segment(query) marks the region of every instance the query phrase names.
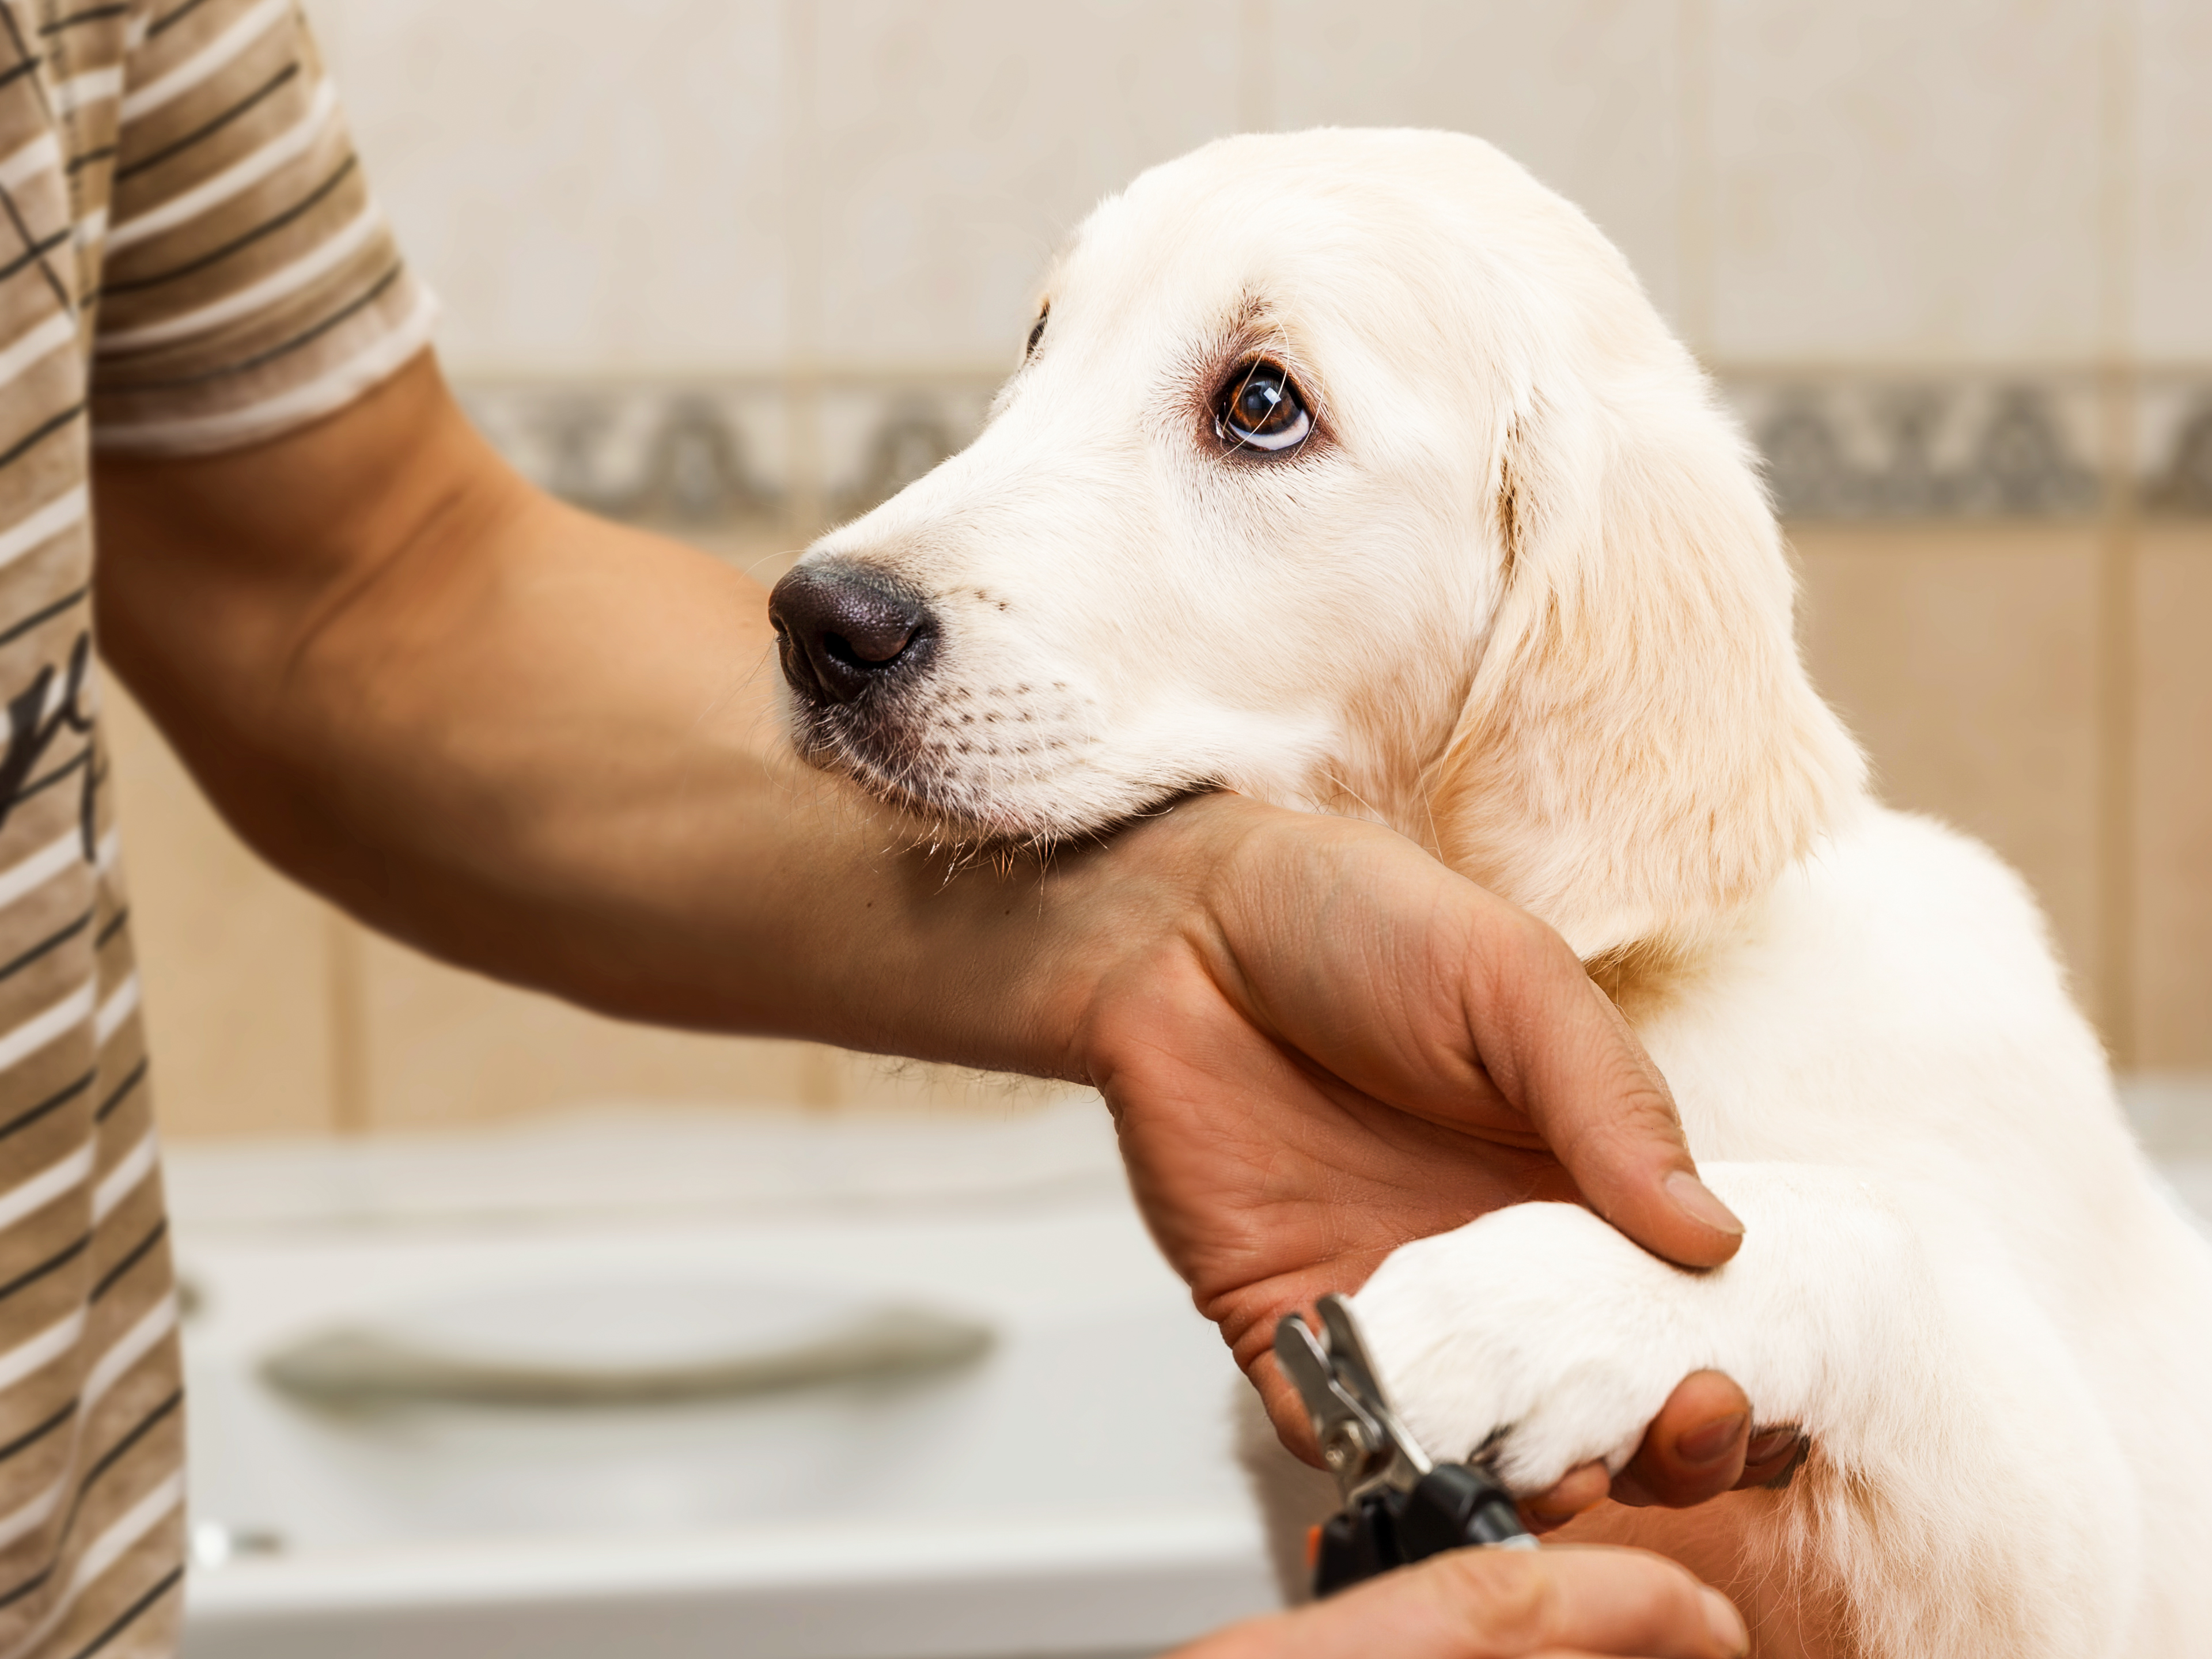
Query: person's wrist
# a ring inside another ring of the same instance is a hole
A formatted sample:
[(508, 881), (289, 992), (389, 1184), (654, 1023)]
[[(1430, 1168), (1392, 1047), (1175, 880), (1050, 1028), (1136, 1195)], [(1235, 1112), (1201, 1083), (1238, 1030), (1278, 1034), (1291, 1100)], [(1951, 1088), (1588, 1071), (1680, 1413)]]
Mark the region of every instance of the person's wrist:
[(1225, 960), (1216, 903), (1253, 841), (1295, 813), (1221, 791), (1178, 800), (1157, 815), (1125, 827), (1103, 845), (1071, 858), (1061, 856), (1046, 877), (1051, 917), (1042, 960), (1031, 964), (1028, 979), (1042, 1000), (1029, 1022), (1051, 1045), (1049, 1067), (1054, 1073), (1101, 1087), (1113, 1069), (1117, 1048), (1134, 1034), (1124, 1018), (1139, 987), (1166, 982), (1194, 969), (1216, 977)]

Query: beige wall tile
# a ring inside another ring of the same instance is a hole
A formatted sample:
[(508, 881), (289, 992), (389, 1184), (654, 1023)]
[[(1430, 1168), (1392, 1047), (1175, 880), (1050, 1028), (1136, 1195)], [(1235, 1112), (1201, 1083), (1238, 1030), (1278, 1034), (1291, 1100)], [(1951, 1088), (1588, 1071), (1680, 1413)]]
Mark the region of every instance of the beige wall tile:
[(2136, 328), (2139, 350), (2153, 358), (2212, 361), (2212, 8), (2201, 0), (2136, 0), (2138, 85), (2136, 119), (2139, 179), (2136, 231)]
[(783, 358), (786, 327), (781, 7), (779, 0), (624, 0), (614, 6), (510, 0), (310, 0), (311, 16), (329, 49), (369, 176), (410, 257), (445, 301), (441, 350), (463, 372), (703, 372), (774, 367)]
[(2103, 0), (1856, 0), (1838, 5), (1711, 0), (1711, 145), (1714, 171), (1712, 349), (1723, 360), (1959, 362), (2083, 356), (2099, 345), (2100, 126), (2098, 69)]
[(2212, 526), (2154, 526), (2143, 538), (2137, 564), (2139, 676), (2136, 683), (2137, 877), (2134, 937), (2137, 1062), (2148, 1069), (2212, 1070)]
[[(1629, 254), (1664, 310), (1682, 315), (1711, 261), (1712, 352), (1724, 358), (1999, 359), (2085, 354), (2098, 343), (2100, 51), (2118, 0), (1874, 0), (1827, 6), (1735, 0), (1376, 0), (1355, 7), (1325, 0), (1096, 0), (1042, 9), (1001, 0), (631, 0), (612, 10), (556, 0), (310, 0), (375, 183), (414, 258), (447, 300), (446, 352), (465, 369), (592, 373), (772, 368), (787, 349), (792, 273), (822, 270), (818, 352), (849, 362), (1008, 362), (1035, 278), (1052, 247), (1097, 198), (1148, 165), (1261, 116), (1277, 127), (1334, 122), (1443, 125), (1490, 137), (1587, 208)], [(2132, 106), (2140, 189), (2134, 257), (2139, 338), (2154, 356), (2212, 356), (2212, 185), (2197, 159), (2211, 146), (2212, 15), (2197, 0), (2138, 0)], [(1711, 158), (1712, 242), (1685, 250), (1684, 190)], [(811, 82), (793, 98), (790, 19), (811, 20)], [(794, 134), (814, 185), (793, 214)], [(820, 247), (794, 251), (791, 237), (819, 214)]]
[(335, 1125), (329, 966), (335, 914), (261, 863), (222, 823), (149, 721), (110, 675), (105, 681), (104, 731), (111, 755), (159, 1115), (165, 1134), (183, 1135), (321, 1132)]
[(607, 1102), (797, 1103), (823, 1109), (1002, 1109), (1044, 1099), (1044, 1085), (853, 1054), (811, 1044), (676, 1032), (605, 1019), (545, 996), (518, 990), (437, 963), (383, 939), (368, 938), (365, 961), (368, 1123), (375, 1130), (434, 1128)]
[(1284, 131), (1326, 125), (1443, 127), (1489, 139), (1583, 208), (1625, 252), (1663, 312), (1676, 311), (1680, 243), (1679, 113), (1680, 38), (1676, 6), (1641, 0), (1560, 0), (1537, 6), (1505, 0), (1376, 0), (1354, 6), (1334, 0), (1273, 0), (1273, 125)]
[(2022, 525), (1891, 528), (1795, 526), (1790, 532), (1802, 574), (1800, 632), (1814, 679), (1869, 750), (1880, 792), (1893, 805), (1930, 812), (1986, 841), (2027, 877), (2045, 905), (2085, 1006), (2093, 1009), (2099, 948), (2094, 609), (2097, 549), (2094, 529)]
[(599, 1018), (550, 997), (519, 991), (431, 961), (387, 940), (365, 939), (363, 983), (368, 1117), (376, 1129), (419, 1129), (515, 1115), (613, 1097), (668, 1100), (813, 1099), (830, 1104), (828, 1083), (810, 1072), (799, 1045), (748, 1042), (665, 1031)]
[(924, 6), (892, 0), (823, 0), (815, 8), (823, 355), (830, 361), (885, 367), (951, 362), (1015, 363), (1048, 257), (1095, 203), (1141, 171), (1237, 126), (1237, 7), (1144, 0), (1023, 6), (1008, 0), (946, 0)]

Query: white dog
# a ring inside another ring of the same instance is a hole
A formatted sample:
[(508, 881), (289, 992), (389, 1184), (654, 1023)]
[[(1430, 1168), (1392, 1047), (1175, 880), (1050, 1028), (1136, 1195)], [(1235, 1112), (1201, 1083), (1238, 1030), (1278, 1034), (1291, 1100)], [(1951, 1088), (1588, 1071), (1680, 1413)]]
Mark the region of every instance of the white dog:
[(1097, 829), (1206, 785), (1390, 823), (1559, 929), (1609, 988), (1671, 1083), (1706, 1179), (1748, 1224), (1740, 1256), (1705, 1275), (1674, 1270), (1576, 1206), (1525, 1204), (1396, 1252), (1353, 1304), (1407, 1426), (1431, 1450), (1461, 1455), (1491, 1443), (1501, 1477), (1527, 1494), (1592, 1458), (1620, 1469), (1680, 1378), (1712, 1366), (1740, 1381), (1763, 1424), (1802, 1425), (1814, 1450), (1787, 1490), (1738, 1494), (1686, 1516), (1601, 1510), (1585, 1535), (1638, 1535), (1728, 1579), (1773, 1650), (1893, 1656), (2212, 1656), (2212, 1252), (2162, 1196), (2122, 1121), (2099, 1044), (2069, 998), (2035, 905), (2015, 876), (1978, 844), (1870, 799), (1859, 750), (1807, 680), (1792, 638), (1792, 577), (1745, 441), (1616, 252), (1582, 214), (1481, 142), (1437, 133), (1330, 131), (1224, 141), (1146, 174), (1095, 212), (1053, 276), (1026, 356), (973, 447), (810, 551), (775, 597), (801, 749), (976, 838), (1048, 840)]

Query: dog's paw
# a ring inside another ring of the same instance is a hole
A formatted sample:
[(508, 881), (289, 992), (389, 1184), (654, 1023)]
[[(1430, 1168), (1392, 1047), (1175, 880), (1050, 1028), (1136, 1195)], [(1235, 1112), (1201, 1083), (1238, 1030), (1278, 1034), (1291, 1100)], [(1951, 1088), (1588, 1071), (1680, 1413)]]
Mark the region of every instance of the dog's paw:
[(1685, 1374), (1715, 1362), (1699, 1278), (1644, 1252), (1591, 1212), (1565, 1203), (1530, 1203), (1496, 1212), (1453, 1232), (1412, 1243), (1394, 1252), (1352, 1304), (1382, 1384), (1408, 1431), (1432, 1457), (1462, 1460), (1478, 1453), (1510, 1489), (1524, 1496), (1546, 1490), (1573, 1467), (1599, 1460), (1616, 1474), (1634, 1453), (1649, 1424)]

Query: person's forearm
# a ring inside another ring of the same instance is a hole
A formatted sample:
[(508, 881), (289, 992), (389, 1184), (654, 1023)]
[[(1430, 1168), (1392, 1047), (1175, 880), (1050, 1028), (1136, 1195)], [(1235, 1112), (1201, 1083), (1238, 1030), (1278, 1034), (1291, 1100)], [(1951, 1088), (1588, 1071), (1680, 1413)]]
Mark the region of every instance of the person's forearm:
[(1122, 882), (1131, 908), (1160, 908), (1148, 885), (1180, 873), (1119, 849), (1073, 856), (1044, 884), (906, 854), (923, 830), (787, 757), (762, 589), (693, 549), (576, 513), (516, 478), (465, 424), (426, 360), (337, 421), (283, 441), (305, 452), (290, 459), (260, 452), (191, 464), (194, 496), (144, 484), (165, 463), (102, 464), (100, 623), (105, 649), (234, 823), (266, 857), (371, 923), (450, 960), (626, 1016), (728, 1030), (774, 1031), (986, 1066), (1066, 1075), (1072, 966), (1048, 912), (1077, 890)]

